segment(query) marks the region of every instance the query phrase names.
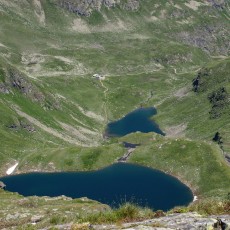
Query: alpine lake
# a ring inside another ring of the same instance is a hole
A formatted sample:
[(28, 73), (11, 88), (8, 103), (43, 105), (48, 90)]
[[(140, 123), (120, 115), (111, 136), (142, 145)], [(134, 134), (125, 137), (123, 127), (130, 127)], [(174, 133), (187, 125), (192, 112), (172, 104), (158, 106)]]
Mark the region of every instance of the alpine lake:
[[(125, 163), (115, 163), (115, 164), (97, 171), (79, 172), (41, 173), (32, 173), (8, 176), (0, 178), (0, 181), (5, 182), (7, 191), (17, 192), (22, 195), (27, 196), (48, 196), (53, 197), (63, 195), (73, 198), (86, 197), (109, 205), (113, 207), (117, 207), (124, 202), (132, 202), (142, 206), (146, 206), (156, 210), (161, 210), (166, 211), (176, 206), (188, 205), (193, 199), (192, 191), (184, 184), (177, 179), (160, 171), (137, 165)], [(117, 121), (109, 123), (106, 130), (106, 135), (110, 137), (113, 136), (123, 136), (129, 133), (138, 131), (143, 132), (155, 132), (159, 134), (164, 135), (157, 124), (151, 119), (156, 113), (156, 108), (141, 108), (134, 111)]]

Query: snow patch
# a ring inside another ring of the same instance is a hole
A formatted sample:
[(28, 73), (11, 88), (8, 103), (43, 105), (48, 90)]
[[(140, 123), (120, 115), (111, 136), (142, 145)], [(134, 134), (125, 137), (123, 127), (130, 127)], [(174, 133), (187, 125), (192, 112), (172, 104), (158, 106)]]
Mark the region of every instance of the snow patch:
[(9, 168), (6, 172), (7, 175), (11, 175), (15, 170), (19, 163), (16, 163), (16, 164)]
[(198, 197), (196, 196), (194, 196), (193, 202), (197, 201), (198, 199)]
[(2, 47), (6, 48), (6, 46), (1, 43), (0, 42), (0, 47)]

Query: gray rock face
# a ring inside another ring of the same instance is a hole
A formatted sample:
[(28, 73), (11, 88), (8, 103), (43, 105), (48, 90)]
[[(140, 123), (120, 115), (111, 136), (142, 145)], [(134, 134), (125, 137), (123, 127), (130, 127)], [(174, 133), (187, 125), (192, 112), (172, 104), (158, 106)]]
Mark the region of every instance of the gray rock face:
[(6, 185), (2, 182), (0, 180), (0, 189), (2, 189), (6, 187)]
[(128, 0), (126, 4), (125, 5), (125, 9), (132, 11), (135, 11), (139, 9), (140, 5), (139, 0)]
[(0, 83), (0, 93), (7, 94), (9, 94), (10, 93), (6, 86), (2, 83)]
[(17, 89), (22, 93), (25, 94), (30, 94), (32, 91), (32, 85), (25, 80), (20, 74), (20, 73), (17, 72), (10, 69), (9, 72), (9, 74), (11, 86)]
[(212, 5), (214, 7), (218, 9), (222, 9), (220, 10), (224, 9), (225, 6), (227, 2), (226, 0), (208, 0), (208, 3), (209, 1)]
[(18, 130), (24, 129), (29, 132), (35, 132), (36, 130), (34, 126), (29, 122), (27, 121), (19, 121), (16, 123), (12, 123), (14, 124), (7, 125), (8, 128), (15, 131), (20, 131)]
[[(90, 229), (95, 230), (123, 230), (121, 229), (130, 230), (176, 230), (174, 229), (183, 230), (213, 230), (217, 229), (222, 230), (220, 229), (230, 230), (230, 215), (215, 216), (203, 217), (196, 213), (184, 213), (182, 214), (171, 214), (167, 216), (138, 222), (127, 223), (119, 225), (114, 224), (110, 225), (105, 224), (103, 225), (90, 225)], [(61, 230), (65, 229), (67, 230), (72, 229), (72, 224), (61, 225), (56, 226), (54, 227)], [(225, 228), (221, 228), (220, 224), (217, 219), (221, 220), (222, 224)]]
[(123, 4), (119, 1), (121, 0), (59, 0), (58, 3), (59, 6), (69, 11), (77, 14), (81, 16), (90, 16), (91, 12), (94, 10), (100, 11), (101, 7), (104, 6), (105, 6), (109, 8), (115, 7), (117, 5), (121, 5), (121, 7), (127, 10), (137, 10), (139, 7), (139, 0), (128, 0), (127, 3)]
[[(205, 25), (201, 27), (196, 28), (194, 31), (186, 32), (180, 32), (176, 37), (184, 43), (187, 44), (197, 47), (210, 54), (229, 55), (230, 50), (229, 45), (229, 40), (230, 32), (225, 30), (225, 25), (219, 24), (215, 24), (217, 25)], [(222, 42), (220, 46), (216, 46), (218, 38)]]
[(152, 230), (156, 229), (161, 230), (165, 229), (169, 230), (173, 229), (188, 230), (194, 229), (192, 230), (200, 229), (198, 230), (215, 229), (222, 229), (220, 228), (215, 228), (217, 225), (217, 218), (219, 218), (225, 223), (227, 227), (224, 229), (230, 229), (230, 215), (215, 216), (203, 217), (200, 215), (196, 213), (183, 213), (181, 214), (171, 214), (167, 216), (148, 220), (142, 222), (138, 222), (122, 224), (121, 226), (111, 225), (94, 225), (92, 229), (99, 230), (103, 229), (108, 230), (126, 229), (127, 230)]

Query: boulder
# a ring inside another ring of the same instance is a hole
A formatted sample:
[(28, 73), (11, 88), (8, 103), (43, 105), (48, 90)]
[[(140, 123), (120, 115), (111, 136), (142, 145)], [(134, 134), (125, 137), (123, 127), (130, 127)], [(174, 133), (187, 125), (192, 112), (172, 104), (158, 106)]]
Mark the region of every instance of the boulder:
[(6, 186), (3, 182), (0, 181), (0, 189), (4, 189)]

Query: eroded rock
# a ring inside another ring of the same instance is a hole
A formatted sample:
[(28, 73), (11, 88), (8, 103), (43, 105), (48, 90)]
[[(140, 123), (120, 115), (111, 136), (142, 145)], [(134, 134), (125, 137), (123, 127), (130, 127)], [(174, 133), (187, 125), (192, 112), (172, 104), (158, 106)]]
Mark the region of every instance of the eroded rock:
[(120, 226), (112, 225), (94, 225), (93, 224), (92, 229), (99, 230), (103, 229), (108, 230), (122, 229), (131, 230), (160, 230), (166, 229), (164, 230), (177, 229), (183, 230), (194, 229), (198, 229), (203, 230), (207, 229), (214, 230), (217, 225), (218, 220), (220, 220), (227, 226), (225, 229), (229, 229), (230, 223), (230, 215), (214, 216), (205, 217), (198, 214), (194, 212), (195, 213), (176, 213), (161, 217), (147, 220), (139, 222), (135, 222), (122, 224)]
[(4, 189), (6, 186), (3, 182), (0, 181), (0, 189)]
[(121, 3), (120, 0), (59, 0), (58, 3), (59, 6), (69, 11), (70, 12), (75, 13), (81, 16), (90, 16), (93, 10), (101, 11), (102, 6), (107, 6), (105, 7), (111, 8), (115, 7), (117, 5), (121, 5), (121, 7), (127, 10), (131, 10), (133, 11), (138, 10), (140, 6), (139, 4), (139, 0), (129, 0), (124, 4)]
[(0, 83), (0, 93), (7, 94), (11, 93), (10, 92), (6, 86), (2, 83)]

